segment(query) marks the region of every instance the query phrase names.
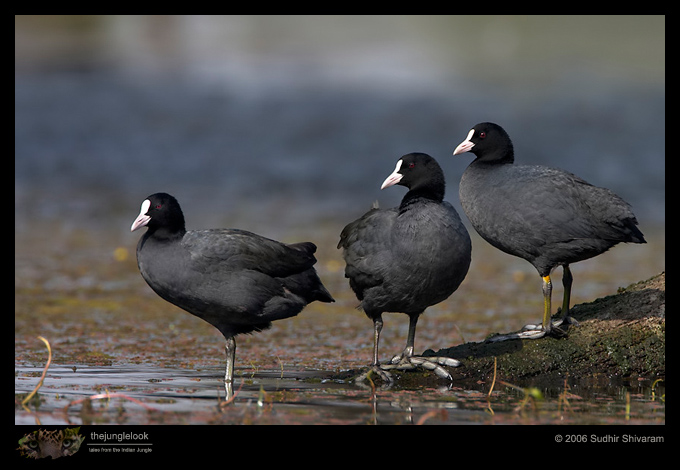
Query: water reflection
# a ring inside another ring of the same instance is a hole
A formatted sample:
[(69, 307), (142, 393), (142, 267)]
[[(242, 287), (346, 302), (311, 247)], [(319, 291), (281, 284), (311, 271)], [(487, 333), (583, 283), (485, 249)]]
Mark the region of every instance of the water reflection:
[[(194, 424), (558, 424), (663, 424), (665, 420), (664, 405), (666, 387), (662, 384), (639, 384), (635, 388), (618, 380), (596, 386), (586, 384), (544, 391), (539, 396), (529, 397), (524, 391), (498, 385), (490, 396), (483, 385), (476, 389), (452, 387), (408, 389), (394, 387), (385, 390), (360, 387), (340, 381), (318, 379), (329, 373), (321, 371), (257, 371), (240, 370), (234, 400), (226, 402), (218, 384), (218, 370), (190, 371), (149, 366), (78, 367), (75, 372), (71, 366), (55, 364), (40, 393), (42, 402), (38, 408), (29, 404), (30, 410), (15, 412), (15, 424)], [(18, 367), (15, 379), (15, 393), (28, 392), (33, 384), (31, 377), (40, 368)], [(111, 397), (98, 399), (89, 406), (82, 399), (91, 396), (99, 398), (108, 393)]]

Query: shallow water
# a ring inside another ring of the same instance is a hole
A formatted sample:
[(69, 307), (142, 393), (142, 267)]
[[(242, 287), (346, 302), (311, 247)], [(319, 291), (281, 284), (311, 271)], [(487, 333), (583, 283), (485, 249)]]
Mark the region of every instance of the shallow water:
[[(485, 385), (474, 389), (445, 385), (438, 387), (372, 389), (369, 384), (362, 386), (330, 378), (330, 372), (317, 370), (236, 370), (236, 395), (232, 401), (226, 402), (217, 370), (191, 370), (142, 366), (90, 366), (52, 365), (48, 378), (40, 390), (40, 404), (15, 411), (15, 424), (137, 424), (465, 424), (665, 424), (665, 386), (651, 383), (630, 384), (612, 379), (594, 389), (590, 383), (585, 386), (571, 385), (566, 389), (544, 390), (541, 395), (528, 398), (525, 393), (499, 384), (489, 398)], [(39, 367), (17, 366), (15, 370), (15, 393), (26, 393), (33, 388), (41, 371)], [(85, 404), (81, 400), (89, 396), (99, 397)]]

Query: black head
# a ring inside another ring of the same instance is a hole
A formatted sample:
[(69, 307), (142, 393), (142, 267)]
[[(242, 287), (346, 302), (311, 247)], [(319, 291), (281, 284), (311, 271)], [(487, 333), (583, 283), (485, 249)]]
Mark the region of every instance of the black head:
[(394, 171), (382, 184), (381, 189), (397, 184), (405, 186), (410, 190), (409, 193), (418, 193), (426, 197), (440, 201), (443, 200), (445, 189), (445, 180), (443, 172), (440, 166), (435, 159), (428, 155), (423, 153), (411, 153), (402, 157), (397, 163)]
[(500, 126), (496, 124), (488, 122), (484, 122), (476, 125), (471, 129), (466, 139), (458, 145), (454, 151), (453, 155), (469, 152), (473, 153), (479, 161), (498, 163), (512, 163), (514, 160), (514, 154), (513, 145), (507, 132)]
[(185, 234), (185, 224), (184, 217), (178, 202), (174, 197), (166, 193), (157, 193), (150, 196), (142, 202), (140, 213), (131, 226), (131, 232), (147, 225), (149, 231), (165, 233), (168, 235)]

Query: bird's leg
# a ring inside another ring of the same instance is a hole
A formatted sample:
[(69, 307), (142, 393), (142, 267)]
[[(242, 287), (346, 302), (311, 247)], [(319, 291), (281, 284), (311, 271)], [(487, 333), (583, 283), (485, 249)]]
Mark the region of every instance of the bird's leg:
[(226, 354), (225, 387), (226, 393), (226, 399), (229, 400), (233, 397), (233, 373), (234, 369), (235, 355), (236, 345), (234, 337), (226, 338), (226, 344), (225, 348)]
[(570, 270), (568, 265), (564, 264), (563, 267), (563, 274), (562, 281), (564, 289), (564, 292), (562, 308), (562, 319), (567, 318), (569, 313), (570, 299), (570, 295), (573, 281), (573, 277)]
[(380, 335), (383, 325), (382, 317), (380, 315), (374, 319), (374, 341), (373, 362), (372, 366), (379, 366), (379, 361), (378, 357), (379, 355), (379, 343)]
[(576, 321), (567, 316), (569, 308), (571, 286), (573, 278), (567, 265), (564, 265), (563, 285), (565, 289), (562, 308), (566, 311), (561, 319), (554, 322), (551, 319), (551, 303), (552, 283), (549, 275), (542, 276), (542, 289), (544, 300), (544, 311), (542, 324), (538, 325), (530, 324), (523, 327), (520, 331), (502, 335), (496, 335), (486, 340), (489, 342), (498, 342), (513, 339), (538, 339), (549, 335), (560, 337), (566, 334), (565, 330), (558, 328), (564, 324), (577, 324)]
[(382, 380), (388, 383), (392, 383), (393, 381), (391, 375), (382, 369), (379, 362), (378, 356), (380, 333), (383, 326), (382, 315), (378, 315), (373, 317), (374, 327), (374, 340), (373, 363), (367, 372), (361, 374), (355, 379), (357, 382), (367, 380), (369, 375), (372, 372), (376, 373)]
[(419, 316), (419, 314), (415, 314), (413, 315), (409, 315), (409, 327), (406, 346), (401, 354), (395, 355), (392, 359), (390, 363), (395, 365), (405, 359), (412, 357), (414, 352), (414, 346), (416, 327)]
[(512, 333), (494, 336), (486, 340), (489, 342), (497, 342), (515, 339), (538, 339), (550, 334), (552, 330), (551, 315), (551, 302), (552, 284), (550, 275), (542, 276), (542, 289), (544, 300), (544, 306), (543, 319), (540, 325), (529, 324), (524, 326), (520, 331)]
[[(554, 322), (553, 323), (553, 327), (558, 327), (562, 325), (578, 325), (578, 322), (573, 318), (569, 316), (570, 302), (570, 295), (573, 281), (573, 277), (570, 270), (569, 266), (565, 264), (563, 267), (563, 276), (562, 281), (564, 289), (564, 294), (561, 312), (561, 318)], [(558, 329), (563, 334), (567, 333), (562, 329)]]
[(552, 284), (550, 276), (547, 275), (542, 277), (542, 290), (544, 298), (544, 311), (542, 324), (542, 328), (545, 335), (549, 335), (552, 329), (551, 316), (551, 304)]
[(383, 369), (390, 369), (407, 370), (414, 369), (419, 366), (429, 370), (433, 370), (437, 376), (451, 380), (451, 375), (441, 366), (444, 365), (455, 367), (459, 366), (460, 362), (455, 359), (446, 357), (435, 357), (413, 356), (416, 327), (420, 313), (409, 315), (409, 329), (406, 346), (401, 354), (394, 356), (390, 363), (382, 366)]

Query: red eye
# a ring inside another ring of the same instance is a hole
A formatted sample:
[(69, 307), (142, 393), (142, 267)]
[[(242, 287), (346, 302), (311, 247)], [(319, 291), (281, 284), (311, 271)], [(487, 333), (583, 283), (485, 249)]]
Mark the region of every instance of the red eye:
[(162, 206), (161, 204), (157, 204), (155, 208), (159, 210), (160, 208), (161, 210)]
[(482, 140), (483, 139), (486, 137), (486, 133), (484, 132), (480, 132), (479, 136)]
[(411, 162), (412, 163), (409, 163), (408, 167), (411, 169), (415, 167), (415, 163)]

